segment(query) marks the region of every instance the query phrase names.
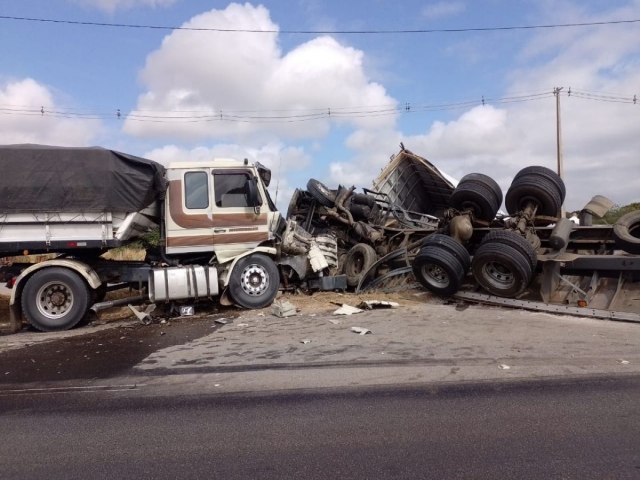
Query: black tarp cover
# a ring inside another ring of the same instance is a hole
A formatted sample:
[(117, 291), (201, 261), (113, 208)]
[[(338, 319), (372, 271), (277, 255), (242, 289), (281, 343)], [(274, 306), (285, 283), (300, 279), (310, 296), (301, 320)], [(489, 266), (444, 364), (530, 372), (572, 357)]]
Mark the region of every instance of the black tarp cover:
[(127, 212), (141, 210), (163, 196), (166, 188), (163, 166), (153, 161), (98, 147), (62, 147), (25, 144), (0, 146), (0, 213), (23, 212), (100, 212), (114, 211)]

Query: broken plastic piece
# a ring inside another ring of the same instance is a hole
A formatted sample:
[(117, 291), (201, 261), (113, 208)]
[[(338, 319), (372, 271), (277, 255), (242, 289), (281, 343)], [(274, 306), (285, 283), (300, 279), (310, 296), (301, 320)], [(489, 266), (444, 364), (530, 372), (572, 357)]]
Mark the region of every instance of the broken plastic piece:
[(335, 315), (350, 315), (359, 313), (363, 312), (363, 310), (346, 304), (341, 304), (343, 305), (332, 313)]
[(156, 309), (156, 304), (151, 304), (146, 307), (144, 311), (139, 310), (130, 304), (127, 305), (142, 324), (147, 325), (151, 324), (153, 320), (150, 314)]
[(297, 310), (295, 306), (289, 302), (285, 300), (281, 301), (275, 300), (271, 307), (271, 312), (274, 316), (282, 318), (292, 316), (296, 316)]
[(351, 331), (360, 335), (372, 334), (371, 330), (367, 329), (363, 327), (351, 327)]
[(322, 251), (314, 241), (311, 246), (309, 250), (308, 257), (313, 271), (316, 272), (321, 271), (325, 269), (329, 266), (325, 257)]
[(396, 302), (376, 300), (369, 300), (367, 301), (363, 301), (356, 307), (367, 310), (377, 309), (390, 308), (398, 308), (400, 305)]

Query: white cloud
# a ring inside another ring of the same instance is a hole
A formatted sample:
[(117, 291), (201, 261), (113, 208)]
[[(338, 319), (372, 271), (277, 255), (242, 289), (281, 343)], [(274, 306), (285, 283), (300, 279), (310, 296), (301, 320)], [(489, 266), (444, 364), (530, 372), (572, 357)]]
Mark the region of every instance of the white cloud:
[[(276, 136), (284, 138), (320, 138), (328, 132), (332, 123), (362, 128), (393, 124), (395, 116), (345, 116), (344, 111), (352, 112), (363, 106), (396, 105), (396, 101), (388, 95), (383, 87), (368, 78), (363, 69), (363, 52), (341, 44), (333, 38), (326, 36), (317, 37), (297, 46), (287, 53), (281, 51), (278, 41), (278, 26), (271, 21), (268, 10), (262, 6), (231, 4), (226, 9), (209, 11), (194, 17), (183, 26), (189, 27), (267, 30), (275, 33), (235, 33), (175, 31), (164, 39), (160, 48), (149, 55), (140, 76), (146, 90), (138, 99), (137, 113), (168, 112), (189, 118), (180, 122), (142, 122), (129, 115), (125, 124), (125, 132), (141, 137), (168, 136), (178, 139), (248, 139), (265, 141)], [(202, 115), (210, 116), (209, 121), (191, 121)]]
[[(394, 116), (366, 118), (337, 118), (338, 108), (397, 104), (382, 87), (369, 79), (363, 69), (363, 52), (343, 45), (331, 37), (317, 37), (282, 53), (277, 33), (255, 34), (223, 34), (176, 31), (164, 39), (161, 47), (150, 55), (140, 76), (145, 89), (138, 102), (138, 109), (170, 112), (233, 113), (244, 116), (268, 113), (289, 116), (332, 107), (332, 120), (283, 123), (231, 122), (164, 123), (127, 121), (125, 131), (134, 135), (205, 141), (212, 139), (231, 141), (218, 147), (189, 151), (191, 155), (227, 155), (260, 160), (262, 154), (275, 172), (276, 157), (289, 166), (312, 163), (303, 150), (294, 148), (285, 155), (285, 139), (323, 139), (334, 121), (352, 129), (344, 144), (350, 151), (329, 164), (329, 182), (368, 187), (401, 143), (456, 178), (475, 171), (492, 175), (506, 192), (514, 174), (526, 165), (543, 165), (556, 168), (555, 101), (551, 96), (539, 101), (478, 106), (449, 121), (437, 121), (423, 127), (422, 131), (404, 133), (397, 130)], [(587, 28), (547, 30), (533, 36), (506, 79), (509, 86), (504, 95), (549, 91), (555, 86), (599, 92), (635, 93), (640, 80), (640, 49), (633, 24)], [(621, 204), (640, 200), (638, 188), (640, 137), (637, 133), (636, 111), (633, 105), (583, 100), (574, 96), (561, 98), (567, 191), (566, 208), (579, 209), (595, 194), (602, 194)], [(192, 18), (185, 26), (278, 30), (264, 7), (232, 4), (223, 10), (214, 10)], [(626, 9), (609, 11), (603, 18), (637, 18), (640, 14), (638, 1)], [(593, 19), (567, 4), (569, 9), (561, 11), (563, 21), (588, 21)], [(242, 147), (238, 144), (263, 145), (256, 148)]]
[(190, 149), (179, 147), (175, 145), (169, 145), (149, 151), (143, 156), (157, 161), (166, 164), (172, 161), (209, 161), (215, 158), (222, 158), (247, 159), (251, 162), (257, 161), (270, 168), (275, 174), (279, 169), (286, 170), (303, 170), (312, 162), (310, 158), (301, 147), (287, 146), (279, 142), (272, 142), (256, 147), (234, 144), (220, 144), (210, 147), (197, 147)]
[[(509, 88), (505, 95), (519, 95), (544, 91), (550, 93), (554, 87), (564, 86), (561, 98), (561, 110), (565, 182), (567, 186), (566, 209), (580, 209), (594, 194), (603, 194), (620, 205), (640, 200), (640, 166), (637, 104), (579, 99), (576, 92), (599, 92), (611, 96), (623, 96), (625, 101), (631, 101), (640, 83), (640, 45), (637, 41), (637, 28), (633, 25), (615, 25), (541, 32), (533, 37), (522, 52), (523, 63), (514, 67), (508, 78)], [(374, 178), (378, 171), (380, 161), (376, 155), (383, 142), (387, 142), (385, 153), (400, 140), (412, 151), (427, 158), (441, 169), (458, 178), (469, 172), (482, 172), (495, 177), (505, 194), (514, 175), (527, 165), (542, 165), (556, 169), (556, 132), (555, 99), (550, 95), (543, 100), (472, 108), (450, 122), (433, 122), (418, 134), (401, 134), (391, 128), (374, 136), (362, 132), (352, 135), (348, 145), (355, 150), (354, 158), (331, 164), (332, 177), (337, 181), (343, 181), (354, 175), (362, 181)], [(640, 18), (640, 2), (635, 1), (625, 8), (599, 14), (598, 19)], [(573, 16), (555, 18), (559, 21), (592, 21), (596, 19), (568, 9)], [(567, 97), (568, 88), (572, 86), (573, 96)]]
[(466, 10), (466, 6), (464, 2), (458, 1), (441, 1), (439, 2), (431, 3), (423, 7), (421, 11), (422, 16), (429, 20), (439, 19), (440, 18), (454, 16), (463, 12)]
[(71, 0), (75, 3), (83, 6), (95, 8), (108, 13), (113, 13), (118, 10), (128, 10), (141, 7), (149, 7), (153, 8), (170, 6), (179, 0)]
[[(57, 109), (54, 96), (48, 88), (32, 79), (29, 78), (0, 84), (0, 103), (6, 110), (0, 113), (0, 144), (36, 143), (69, 146), (86, 146), (92, 142), (101, 126), (97, 120), (90, 120), (56, 117), (54, 113)], [(43, 114), (39, 112), (41, 106), (44, 110)]]

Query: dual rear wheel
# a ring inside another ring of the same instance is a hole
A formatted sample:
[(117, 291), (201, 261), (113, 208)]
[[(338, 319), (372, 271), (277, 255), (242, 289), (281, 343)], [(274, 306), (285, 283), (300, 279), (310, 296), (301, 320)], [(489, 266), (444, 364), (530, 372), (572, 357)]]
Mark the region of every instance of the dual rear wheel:
[(472, 260), (465, 247), (456, 240), (446, 235), (434, 234), (426, 238), (420, 251), (414, 260), (412, 266), (415, 277), (426, 289), (438, 295), (447, 296), (455, 294), (460, 288), (470, 268), (477, 283), (488, 292), (497, 296), (513, 298), (522, 293), (532, 281), (537, 264), (537, 258), (533, 246), (516, 232), (506, 230), (496, 231), (489, 233), (483, 240), (474, 255)]

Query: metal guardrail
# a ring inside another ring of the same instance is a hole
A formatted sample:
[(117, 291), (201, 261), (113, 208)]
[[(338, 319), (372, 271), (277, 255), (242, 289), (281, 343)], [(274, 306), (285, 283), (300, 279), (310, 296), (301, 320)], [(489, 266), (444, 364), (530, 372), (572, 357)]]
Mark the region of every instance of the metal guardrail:
[(615, 321), (635, 322), (640, 323), (640, 315), (630, 312), (625, 312), (595, 309), (586, 307), (578, 307), (566, 305), (548, 304), (541, 302), (504, 298), (486, 294), (474, 292), (459, 291), (453, 297), (457, 299), (465, 300), (492, 305), (512, 307), (536, 311), (585, 317), (600, 318)]

